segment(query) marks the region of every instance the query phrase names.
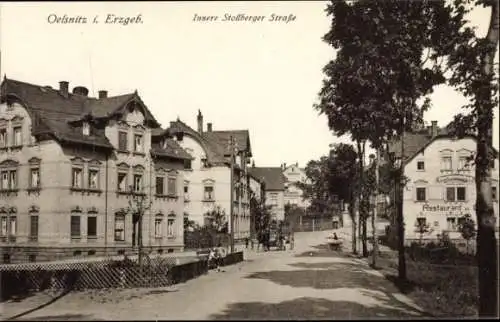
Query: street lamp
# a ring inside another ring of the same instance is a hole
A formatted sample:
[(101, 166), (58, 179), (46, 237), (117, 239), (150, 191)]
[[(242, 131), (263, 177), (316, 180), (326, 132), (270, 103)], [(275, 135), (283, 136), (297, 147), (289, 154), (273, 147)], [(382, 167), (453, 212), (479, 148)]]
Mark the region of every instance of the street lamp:
[(132, 214), (133, 222), (137, 224), (137, 228), (138, 232), (137, 236), (138, 258), (139, 264), (142, 264), (142, 231), (142, 219), (144, 215), (145, 211), (150, 210), (152, 203), (147, 204), (146, 195), (143, 193), (139, 193), (135, 191), (133, 186), (131, 185), (129, 186), (131, 198), (129, 200), (129, 206), (127, 211)]

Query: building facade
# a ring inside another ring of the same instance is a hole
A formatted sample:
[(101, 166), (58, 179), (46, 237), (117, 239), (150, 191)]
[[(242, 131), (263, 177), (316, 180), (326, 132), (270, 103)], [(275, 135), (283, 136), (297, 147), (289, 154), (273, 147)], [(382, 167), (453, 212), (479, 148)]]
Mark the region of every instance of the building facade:
[[(207, 127), (204, 131), (203, 116), (200, 110), (197, 117), (197, 131), (178, 119), (170, 124), (169, 132), (175, 137), (177, 143), (181, 146), (192, 156), (191, 167), (184, 171), (184, 177), (185, 211), (188, 218), (202, 227), (211, 220), (207, 214), (218, 208), (223, 211), (229, 224), (231, 207), (233, 208), (234, 230), (234, 239), (242, 239), (250, 236), (250, 193), (247, 169), (252, 155), (248, 130), (224, 131), (213, 131), (211, 123), (207, 123)], [(231, 161), (233, 153), (233, 173), (231, 176)], [(233, 189), (233, 203), (231, 206), (231, 189)], [(228, 224), (229, 232), (232, 227)]]
[(191, 158), (160, 126), (137, 93), (108, 97), (106, 91), (100, 91), (98, 98), (89, 97), (86, 87), (76, 86), (70, 94), (68, 81), (61, 81), (58, 90), (4, 78), (1, 89), (0, 124), (0, 245), (4, 262), (52, 260), (66, 257), (129, 253), (138, 243), (138, 213), (142, 213), (142, 246), (157, 252), (170, 252), (183, 250), (183, 224), (182, 215), (184, 206), (183, 189), (183, 172), (185, 161)]
[(271, 211), (272, 219), (279, 221), (283, 221), (285, 217), (285, 183), (286, 179), (281, 171), (283, 171), (282, 167), (253, 167), (249, 170), (254, 178), (259, 178), (264, 183), (265, 199), (265, 205), (271, 207)]
[(299, 167), (297, 162), (288, 166), (285, 164), (282, 165), (283, 169), (283, 174), (285, 178), (285, 183), (284, 200), (285, 204), (295, 205), (304, 209), (306, 209), (310, 204), (309, 200), (303, 198), (303, 191), (299, 184), (302, 183), (307, 183), (308, 179), (305, 172), (305, 169)]
[[(476, 146), (476, 139), (471, 136), (458, 139), (446, 133), (445, 129), (439, 129), (435, 120), (432, 126), (426, 130), (419, 133), (412, 133), (407, 136), (405, 144), (407, 158), (405, 162), (405, 175), (410, 179), (404, 190), (403, 206), (405, 227), (405, 237), (409, 240), (421, 238), (418, 227), (427, 225), (429, 230), (421, 236), (425, 239), (435, 239), (444, 232), (448, 233), (451, 239), (458, 239), (462, 237), (458, 230), (459, 224), (464, 215), (471, 215), (472, 220), (476, 221), (475, 206), (476, 199), (475, 170), (474, 166), (469, 159), (475, 154)], [(498, 156), (495, 160), (492, 176), (492, 194), (494, 206), (494, 212), (498, 222)], [(391, 151), (397, 154), (401, 147), (400, 142), (390, 147)]]

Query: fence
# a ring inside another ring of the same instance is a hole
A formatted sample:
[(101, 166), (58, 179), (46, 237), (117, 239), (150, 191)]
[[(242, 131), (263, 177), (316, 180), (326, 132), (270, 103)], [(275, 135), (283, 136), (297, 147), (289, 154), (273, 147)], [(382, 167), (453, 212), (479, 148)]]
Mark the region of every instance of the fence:
[(294, 225), (294, 231), (298, 232), (317, 231), (329, 230), (334, 228), (334, 224), (331, 217), (309, 216), (299, 216), (296, 221)]
[[(64, 291), (90, 289), (153, 287), (163, 287), (182, 282), (204, 274), (209, 270), (206, 258), (194, 259), (178, 264), (178, 258), (158, 256), (153, 258), (145, 254), (141, 266), (136, 258), (131, 259), (126, 257), (121, 260), (112, 259), (92, 262), (40, 263), (13, 264), (0, 266), (0, 275), (1, 289), (0, 294), (2, 302), (16, 296), (22, 296), (32, 292), (48, 290), (60, 290)], [(223, 261), (222, 265), (230, 265), (243, 261), (243, 252), (229, 254)]]

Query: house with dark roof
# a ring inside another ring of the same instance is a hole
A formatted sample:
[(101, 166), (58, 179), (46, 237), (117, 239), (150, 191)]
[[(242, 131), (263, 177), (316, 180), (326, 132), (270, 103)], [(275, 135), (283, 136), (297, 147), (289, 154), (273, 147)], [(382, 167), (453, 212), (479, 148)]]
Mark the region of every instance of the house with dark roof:
[(149, 205), (142, 218), (142, 242), (149, 250), (157, 252), (183, 251), (183, 170), (192, 157), (180, 146), (170, 133), (161, 127), (137, 92), (111, 97), (106, 91), (99, 91), (99, 97), (90, 97), (88, 89), (77, 85), (70, 93), (68, 81), (63, 81), (55, 88), (4, 78), (1, 87), (0, 123), (0, 247), (4, 261), (38, 261), (70, 256), (130, 253), (138, 242), (138, 226), (137, 203), (129, 201), (141, 199)]
[(247, 169), (252, 156), (249, 130), (213, 130), (213, 123), (207, 123), (204, 130), (203, 114), (198, 110), (197, 121), (197, 129), (195, 130), (179, 119), (171, 122), (168, 130), (180, 146), (192, 156), (191, 167), (184, 172), (185, 215), (202, 226), (208, 224), (212, 219), (207, 215), (218, 206), (225, 214), (229, 222), (232, 203), (235, 240), (250, 237), (250, 193)]
[(285, 214), (285, 186), (286, 178), (283, 174), (283, 167), (253, 167), (249, 169), (252, 176), (259, 179), (264, 183), (265, 199), (265, 205), (271, 206), (271, 213), (274, 220), (284, 220)]
[[(420, 237), (417, 227), (424, 225), (429, 225), (429, 232), (423, 235), (423, 239), (436, 239), (439, 234), (447, 233), (453, 239), (460, 239), (458, 228), (464, 215), (470, 214), (473, 220), (477, 219), (474, 208), (476, 200), (475, 169), (471, 159), (476, 150), (476, 139), (473, 135), (457, 138), (448, 131), (448, 127), (438, 128), (438, 121), (433, 121), (431, 127), (410, 133), (405, 133), (403, 143), (400, 138), (389, 143), (386, 156), (386, 162), (391, 158), (398, 162), (403, 162), (405, 175), (409, 180), (404, 190), (403, 207), (405, 227), (405, 237), (408, 243)], [(493, 148), (495, 156), (492, 175), (492, 197), (494, 205), (494, 212), (498, 222), (499, 209), (498, 204), (498, 152)], [(404, 155), (400, 152), (404, 146)]]

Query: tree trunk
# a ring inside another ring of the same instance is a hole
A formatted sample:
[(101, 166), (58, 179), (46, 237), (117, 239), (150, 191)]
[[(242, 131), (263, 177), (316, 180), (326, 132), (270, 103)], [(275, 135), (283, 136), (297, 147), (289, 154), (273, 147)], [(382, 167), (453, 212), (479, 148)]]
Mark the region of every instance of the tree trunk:
[[(477, 135), (476, 178), (476, 212), (478, 229), (477, 240), (477, 255), (479, 271), (478, 277), (479, 283), (479, 317), (498, 317), (498, 252), (495, 231), (496, 224), (494, 213), (491, 186), (491, 172), (490, 159), (493, 155), (491, 149), (492, 145), (493, 99), (491, 95), (491, 82), (479, 94), (476, 98), (478, 105)], [(495, 0), (490, 2), (492, 7), (490, 23), (486, 38), (491, 47), (483, 59), (483, 68), (484, 76), (488, 77), (494, 74), (494, 59), (499, 39), (499, 0)]]
[(380, 150), (377, 146), (376, 153), (375, 162), (375, 189), (374, 193), (375, 197), (374, 208), (372, 216), (372, 236), (373, 240), (372, 257), (372, 267), (375, 268), (377, 267), (378, 245), (378, 239), (376, 227), (377, 215), (377, 211), (379, 188), (379, 166)]
[(353, 254), (357, 254), (357, 240), (356, 227), (357, 229), (356, 220), (356, 210), (355, 201), (353, 197), (350, 201), (349, 208), (349, 214), (351, 219), (352, 225), (352, 252)]
[(405, 256), (404, 237), (405, 230), (404, 223), (403, 209), (404, 189), (404, 184), (403, 180), (405, 180), (404, 172), (405, 158), (404, 140), (405, 134), (405, 117), (403, 112), (401, 119), (401, 161), (398, 178), (397, 187), (397, 192), (396, 196), (397, 200), (397, 216), (398, 242), (398, 277), (400, 281), (406, 281), (407, 277)]
[(365, 202), (364, 202), (367, 197), (366, 194), (362, 193), (364, 184), (365, 186), (364, 166), (365, 146), (366, 142), (357, 142), (358, 153), (360, 173), (359, 176), (359, 189), (358, 196), (360, 204), (359, 211), (360, 230), (362, 245), (362, 257), (368, 257), (367, 236), (367, 218), (366, 207), (364, 207)]

